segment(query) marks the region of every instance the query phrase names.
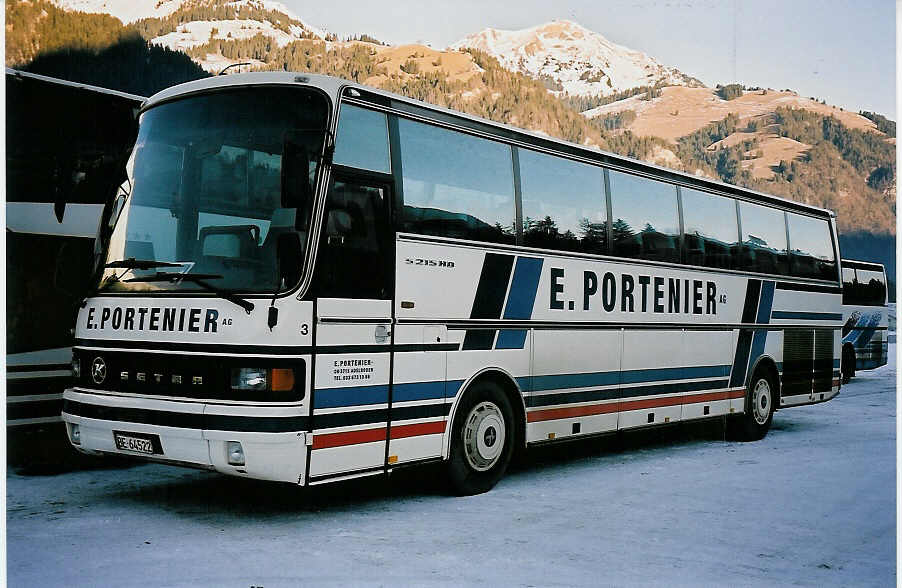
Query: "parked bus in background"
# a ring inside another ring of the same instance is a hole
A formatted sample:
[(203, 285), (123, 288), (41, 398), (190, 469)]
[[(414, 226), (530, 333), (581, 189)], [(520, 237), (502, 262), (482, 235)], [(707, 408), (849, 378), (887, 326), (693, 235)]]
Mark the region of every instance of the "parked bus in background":
[(856, 371), (871, 369), (886, 365), (888, 358), (888, 338), (887, 279), (883, 264), (847, 259), (841, 259), (843, 284), (842, 371), (843, 382), (847, 382), (854, 376)]
[(405, 466), (443, 460), (457, 493), (489, 490), (503, 474), (513, 451), (531, 445), (705, 418), (726, 418), (732, 436), (750, 441), (765, 436), (777, 408), (828, 401), (839, 392), (841, 293), (834, 216), (828, 211), (522, 131), (332, 77), (287, 73), (252, 73), (190, 82), (158, 93), (142, 107), (138, 140), (127, 166), (129, 179), (114, 207), (103, 273), (78, 316), (74, 350), (75, 384), (65, 392), (63, 414), (72, 443), (86, 452), (129, 455), (236, 475), (305, 485), (382, 473)]
[(78, 303), (84, 298), (95, 259), (95, 238), (104, 202), (113, 198), (117, 186), (125, 179), (124, 162), (137, 134), (136, 110), (144, 99), (136, 96), (8, 69), (6, 73), (6, 256), (7, 426), (19, 429), (26, 425), (46, 426), (61, 422), (62, 392), (71, 379), (72, 324)]

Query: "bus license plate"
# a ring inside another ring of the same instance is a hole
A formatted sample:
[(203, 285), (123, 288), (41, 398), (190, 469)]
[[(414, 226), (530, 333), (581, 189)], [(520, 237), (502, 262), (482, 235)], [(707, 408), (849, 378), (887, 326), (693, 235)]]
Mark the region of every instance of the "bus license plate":
[(163, 454), (160, 448), (159, 437), (155, 435), (146, 435), (131, 433), (114, 432), (114, 438), (117, 449), (121, 451), (128, 451), (146, 454)]

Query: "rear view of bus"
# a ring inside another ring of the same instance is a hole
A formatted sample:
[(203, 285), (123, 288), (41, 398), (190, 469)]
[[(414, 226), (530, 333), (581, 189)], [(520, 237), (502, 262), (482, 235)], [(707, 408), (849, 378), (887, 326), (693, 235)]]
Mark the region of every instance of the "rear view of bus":
[(827, 211), (506, 127), (342, 80), (279, 72), (211, 78), (171, 88), (147, 100), (120, 196), (109, 212), (106, 265), (77, 319), (74, 355), (77, 382), (63, 397), (70, 442), (85, 451), (136, 456), (242, 476), (307, 485), (376, 474), (418, 464), (443, 461), (457, 493), (485, 492), (501, 478), (514, 451), (527, 446), (707, 418), (728, 419), (731, 435), (748, 441), (764, 437), (777, 409), (829, 400), (839, 392), (841, 293), (834, 218)]
[(854, 376), (856, 371), (872, 369), (885, 365), (888, 360), (888, 336), (887, 279), (883, 264), (847, 259), (842, 259), (843, 290), (842, 367), (843, 381), (847, 382)]

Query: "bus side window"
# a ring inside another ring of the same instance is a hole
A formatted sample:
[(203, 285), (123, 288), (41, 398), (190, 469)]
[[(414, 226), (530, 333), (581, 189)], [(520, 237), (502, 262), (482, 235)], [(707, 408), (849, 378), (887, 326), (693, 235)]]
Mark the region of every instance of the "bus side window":
[(400, 231), (479, 241), (514, 244), (517, 236), (512, 154), (510, 145), (400, 118), (398, 122), (401, 157), (403, 200), (399, 226)]
[(769, 274), (786, 275), (788, 271), (785, 213), (779, 210), (746, 202), (740, 202), (740, 214), (743, 244), (740, 260), (740, 269)]
[(793, 276), (809, 278), (836, 280), (836, 262), (829, 223), (825, 220), (788, 212), (789, 239), (791, 250), (791, 272)]
[(607, 253), (607, 220), (602, 168), (524, 149), (518, 151), (523, 212), (523, 238), (526, 246), (601, 254)]
[(738, 268), (739, 235), (735, 200), (689, 188), (681, 188), (681, 194), (684, 223), (684, 262), (690, 265), (729, 269)]
[(389, 232), (385, 188), (337, 180), (333, 184), (328, 196), (320, 245), (317, 256), (312, 295), (319, 297), (370, 299), (385, 299), (391, 297), (391, 281), (389, 269)]
[(857, 269), (858, 286), (857, 290), (858, 296), (855, 303), (870, 306), (883, 306), (886, 302), (886, 286), (882, 272), (871, 270)]
[(340, 111), (334, 157), (334, 163), (351, 167), (385, 173), (391, 173), (387, 120), (386, 114), (365, 109), (348, 104), (343, 104)]
[(611, 170), (610, 175), (613, 240), (613, 253), (617, 256), (680, 263), (680, 234), (676, 187), (670, 184)]
[(856, 298), (856, 292), (857, 284), (856, 280), (855, 269), (850, 267), (843, 267), (842, 271), (843, 283), (843, 305), (850, 305), (855, 304)]

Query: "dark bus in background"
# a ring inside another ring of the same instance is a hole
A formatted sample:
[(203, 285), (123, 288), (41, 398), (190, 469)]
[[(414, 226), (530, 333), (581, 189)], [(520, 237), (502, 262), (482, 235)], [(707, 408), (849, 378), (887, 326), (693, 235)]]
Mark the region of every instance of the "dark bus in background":
[(842, 369), (843, 381), (848, 382), (855, 374), (856, 370), (872, 369), (885, 365), (888, 360), (888, 335), (887, 277), (883, 264), (847, 259), (842, 259), (843, 294), (843, 315), (842, 342), (843, 346)]
[(124, 165), (137, 134), (136, 112), (144, 97), (13, 70), (6, 68), (6, 262), (7, 424), (10, 432), (59, 426), (63, 391), (71, 375), (71, 332), (77, 305), (84, 298), (95, 261), (95, 238), (104, 206), (125, 179)]

